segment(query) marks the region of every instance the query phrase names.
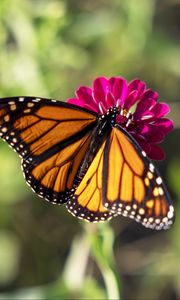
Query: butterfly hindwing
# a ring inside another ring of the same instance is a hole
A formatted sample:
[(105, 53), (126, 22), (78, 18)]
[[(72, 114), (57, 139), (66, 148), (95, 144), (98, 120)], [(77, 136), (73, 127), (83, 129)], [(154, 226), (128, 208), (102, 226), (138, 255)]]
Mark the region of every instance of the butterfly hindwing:
[(81, 219), (85, 219), (87, 221), (91, 222), (95, 222), (104, 221), (112, 218), (116, 213), (106, 209), (102, 202), (102, 174), (104, 154), (104, 150), (106, 142), (104, 141), (95, 155), (90, 165), (80, 183), (76, 189), (74, 194), (72, 198), (68, 201), (66, 205), (69, 212), (70, 212), (77, 217)]
[(22, 166), (26, 181), (39, 196), (55, 204), (61, 204), (67, 202), (67, 201), (72, 193), (73, 182), (80, 164), (83, 159), (89, 145), (90, 141), (91, 134), (89, 133), (83, 137), (79, 140), (73, 143), (68, 148), (68, 146), (36, 165), (31, 164), (26, 162), (27, 161), (22, 161)]
[(171, 202), (170, 197), (162, 180), (152, 163), (146, 156), (137, 143), (124, 129), (119, 126), (113, 128), (111, 133), (107, 140), (104, 152), (103, 179), (103, 190), (102, 188), (103, 205), (108, 209), (136, 220), (137, 222), (141, 222), (144, 226), (151, 228), (160, 229), (162, 228), (167, 229), (172, 224), (174, 217), (174, 210)]

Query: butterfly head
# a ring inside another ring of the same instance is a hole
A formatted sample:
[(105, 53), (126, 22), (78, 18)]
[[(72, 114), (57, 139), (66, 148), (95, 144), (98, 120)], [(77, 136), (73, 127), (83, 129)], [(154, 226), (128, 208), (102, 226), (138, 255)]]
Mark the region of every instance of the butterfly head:
[(103, 106), (101, 102), (99, 104), (99, 120), (105, 119), (106, 121), (107, 119), (113, 128), (117, 123), (124, 127), (128, 127), (131, 124), (133, 124), (133, 115), (130, 111), (125, 108), (122, 108), (120, 105), (119, 101), (116, 102), (118, 103), (114, 106), (110, 107), (111, 108), (104, 110), (106, 109), (102, 108)]

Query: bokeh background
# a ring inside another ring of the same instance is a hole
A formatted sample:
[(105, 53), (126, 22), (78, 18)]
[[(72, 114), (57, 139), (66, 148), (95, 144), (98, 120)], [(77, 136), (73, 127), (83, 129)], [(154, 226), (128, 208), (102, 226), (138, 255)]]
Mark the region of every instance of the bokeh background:
[(0, 0), (0, 97), (21, 95), (38, 96), (58, 99), (63, 101), (74, 95), (74, 90), (81, 85), (89, 85), (96, 76), (123, 76), (129, 80), (137, 77), (147, 82), (148, 86), (158, 91), (161, 99), (169, 103), (171, 110), (170, 117), (175, 121), (175, 129), (166, 139), (163, 145), (167, 155), (166, 160), (156, 164), (163, 175), (173, 199), (176, 210), (176, 221), (172, 229), (166, 232), (154, 232), (124, 218), (120, 217), (99, 226), (84, 224), (70, 215), (65, 208), (49, 204), (36, 196), (25, 183), (20, 166), (20, 159), (4, 142), (0, 140), (0, 299), (85, 299), (116, 299), (120, 296), (127, 300), (144, 299), (180, 299), (180, 128), (180, 37), (180, 0), (101, 0), (97, 1), (93, 0)]

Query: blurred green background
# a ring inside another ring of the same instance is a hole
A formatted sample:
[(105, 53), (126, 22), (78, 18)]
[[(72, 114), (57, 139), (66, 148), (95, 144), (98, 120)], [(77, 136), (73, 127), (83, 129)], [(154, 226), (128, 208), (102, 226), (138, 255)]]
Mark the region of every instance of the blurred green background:
[(156, 232), (144, 228), (140, 225), (120, 217), (98, 226), (87, 224), (71, 216), (64, 207), (57, 207), (47, 203), (36, 196), (26, 184), (23, 178), (18, 157), (4, 142), (0, 140), (0, 299), (86, 299), (118, 299), (120, 294), (126, 300), (144, 299), (180, 299), (180, 150), (180, 102), (180, 0), (98, 0), (70, 0), (66, 1), (54, 0), (0, 0), (0, 97), (21, 95), (38, 96), (58, 99), (63, 101), (74, 95), (74, 90), (81, 85), (90, 85), (94, 78), (101, 75), (108, 76), (123, 76), (129, 80), (138, 77), (147, 82), (148, 86), (158, 91), (161, 99), (169, 103), (171, 107), (170, 117), (175, 121), (175, 130), (168, 136), (163, 144), (167, 157), (165, 161), (157, 164), (166, 181), (176, 208), (176, 221), (172, 229), (166, 232)]

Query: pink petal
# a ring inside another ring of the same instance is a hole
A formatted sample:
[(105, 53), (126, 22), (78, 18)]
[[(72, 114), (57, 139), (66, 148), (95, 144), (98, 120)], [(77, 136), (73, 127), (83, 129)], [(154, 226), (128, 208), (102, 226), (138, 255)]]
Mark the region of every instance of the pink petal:
[(138, 91), (135, 90), (131, 92), (126, 99), (124, 104), (124, 108), (126, 108), (128, 110), (131, 108), (138, 99), (137, 100)]
[(174, 126), (173, 125), (173, 121), (169, 119), (163, 118), (156, 120), (153, 124), (153, 125), (158, 127), (159, 128), (166, 134), (171, 131), (172, 131)]
[(149, 145), (151, 146), (151, 148), (149, 152), (147, 153), (148, 157), (154, 160), (161, 160), (165, 159), (165, 154), (164, 150), (159, 147), (159, 146), (153, 144)]
[(113, 87), (117, 79), (117, 77), (111, 77), (109, 80), (110, 88), (111, 86), (111, 92), (113, 89)]
[(91, 89), (87, 87), (81, 86), (76, 92), (76, 94), (79, 99), (80, 103), (84, 103), (84, 105), (80, 105), (78, 106), (82, 106), (88, 109), (92, 110), (96, 112), (98, 112), (99, 108), (98, 109), (98, 105), (94, 100), (92, 96), (92, 91)]
[(168, 105), (166, 103), (160, 102), (162, 103), (157, 103), (151, 110), (151, 111), (155, 116), (155, 118), (160, 118), (164, 116), (169, 113), (170, 109)]
[(150, 150), (151, 147), (149, 143), (142, 141), (144, 140), (139, 140), (139, 144), (142, 149), (143, 150), (144, 150), (146, 154), (148, 154)]
[(138, 93), (137, 97), (140, 98), (140, 97), (144, 91), (146, 87), (146, 84), (142, 81), (138, 79), (134, 79), (136, 80), (132, 80), (128, 85), (128, 93), (130, 93), (135, 90), (139, 91), (138, 92)]
[(102, 102), (99, 102), (99, 106), (98, 104), (99, 108), (99, 112), (102, 114), (105, 114), (107, 110), (107, 109)]
[[(119, 98), (120, 102), (120, 104), (121, 106), (124, 102), (127, 95), (127, 84), (126, 80), (120, 77), (116, 77), (116, 80), (113, 79), (115, 78), (110, 78), (110, 80), (109, 80), (111, 84), (112, 88), (112, 92), (114, 96), (114, 97), (117, 101)], [(112, 81), (114, 81), (113, 83), (113, 87), (112, 85)]]
[(98, 107), (94, 107), (96, 106), (94, 105), (85, 104), (84, 107), (85, 108), (87, 109), (98, 113), (99, 111)]
[(145, 137), (148, 142), (153, 143), (162, 142), (165, 136), (165, 135), (161, 129), (156, 126), (155, 126), (151, 124), (147, 124), (143, 125), (140, 125), (138, 128), (138, 133)]
[(90, 103), (88, 104), (94, 103), (94, 100), (92, 96), (92, 89), (89, 88), (84, 86), (81, 86), (81, 88), (80, 86), (76, 92), (76, 94), (77, 98), (78, 98), (82, 101), (86, 103)]
[(106, 103), (108, 108), (112, 107), (110, 106), (115, 106), (116, 105), (116, 101), (112, 93), (110, 92), (109, 91), (106, 95)]
[(107, 92), (110, 91), (110, 85), (108, 80), (104, 77), (100, 77), (96, 79), (93, 83), (93, 95), (94, 99), (97, 103), (102, 102), (104, 103), (102, 104), (105, 104), (106, 96)]
[(116, 120), (117, 123), (120, 124), (124, 123), (126, 119), (126, 118), (120, 115), (117, 115)]
[(82, 101), (76, 98), (69, 98), (67, 101), (68, 103), (82, 107), (84, 107), (84, 104), (86, 104)]
[(158, 98), (158, 93), (153, 91), (149, 89), (148, 89), (146, 90), (145, 91), (142, 95), (141, 97), (141, 101), (142, 101), (149, 98), (154, 99), (156, 102)]
[(136, 110), (134, 114), (134, 120), (139, 121), (137, 120), (141, 120), (141, 119), (146, 116), (146, 119), (149, 118), (153, 117), (155, 115), (151, 112), (153, 111), (150, 111), (152, 107), (156, 104), (156, 101), (153, 99), (145, 99), (145, 100), (138, 102), (137, 105)]
[(132, 133), (132, 134), (138, 143), (139, 145), (142, 149), (143, 150), (147, 153), (150, 151), (150, 144), (148, 142), (144, 140), (144, 138), (136, 134)]
[(144, 150), (147, 155), (150, 159), (157, 160), (163, 160), (165, 158), (165, 154), (163, 150), (158, 146), (154, 144), (148, 143), (148, 142), (143, 140), (141, 137), (136, 134), (132, 133), (132, 134), (138, 143), (142, 150)]
[(86, 102), (80, 100), (76, 98), (71, 98), (67, 100), (68, 103), (81, 107), (86, 108), (92, 111), (98, 112), (99, 111), (98, 107), (94, 106), (96, 105), (91, 105), (87, 103), (84, 103)]

